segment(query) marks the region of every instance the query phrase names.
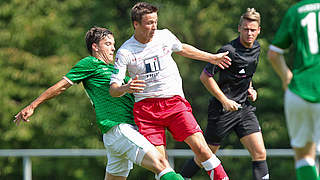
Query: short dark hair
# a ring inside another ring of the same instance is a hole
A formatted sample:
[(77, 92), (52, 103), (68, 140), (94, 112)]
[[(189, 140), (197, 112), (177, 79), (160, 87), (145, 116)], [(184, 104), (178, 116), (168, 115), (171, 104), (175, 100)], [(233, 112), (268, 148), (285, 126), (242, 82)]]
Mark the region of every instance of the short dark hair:
[(158, 9), (157, 7), (145, 2), (137, 2), (139, 3), (135, 4), (131, 10), (131, 19), (132, 23), (135, 21), (139, 22), (140, 23), (141, 23), (142, 17), (143, 15), (153, 13), (158, 11)]
[(100, 40), (109, 35), (109, 34), (112, 35), (114, 34), (109, 30), (105, 28), (99, 27), (94, 26), (87, 32), (85, 37), (87, 49), (90, 55), (92, 55), (92, 44), (94, 43), (98, 44)]

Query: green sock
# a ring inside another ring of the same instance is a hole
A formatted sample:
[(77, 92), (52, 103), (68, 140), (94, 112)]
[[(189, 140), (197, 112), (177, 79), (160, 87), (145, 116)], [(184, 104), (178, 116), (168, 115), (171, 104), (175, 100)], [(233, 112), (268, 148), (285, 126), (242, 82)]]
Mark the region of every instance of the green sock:
[(179, 180), (184, 180), (184, 179), (181, 174), (177, 173), (176, 174), (176, 179)]
[(161, 176), (160, 180), (184, 180), (184, 179), (181, 175), (171, 171), (172, 172), (169, 172), (165, 174), (162, 176)]
[(297, 180), (318, 180), (318, 178), (317, 171), (315, 166), (304, 166), (297, 168), (296, 171)]

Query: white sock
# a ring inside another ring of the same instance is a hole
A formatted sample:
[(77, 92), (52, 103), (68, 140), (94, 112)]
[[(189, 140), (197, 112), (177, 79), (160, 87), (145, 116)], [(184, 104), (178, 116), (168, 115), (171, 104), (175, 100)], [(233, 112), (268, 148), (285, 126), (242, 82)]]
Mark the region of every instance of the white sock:
[(301, 159), (296, 162), (296, 169), (297, 169), (304, 166), (314, 166), (315, 164), (315, 160), (311, 158), (303, 158), (305, 159)]
[(155, 177), (157, 180), (161, 180), (159, 179), (164, 175), (169, 172), (176, 172), (171, 168), (167, 168), (162, 171), (157, 175), (155, 175)]
[(217, 167), (221, 162), (213, 153), (212, 157), (205, 161), (200, 164), (204, 167), (204, 169), (207, 171), (211, 170)]

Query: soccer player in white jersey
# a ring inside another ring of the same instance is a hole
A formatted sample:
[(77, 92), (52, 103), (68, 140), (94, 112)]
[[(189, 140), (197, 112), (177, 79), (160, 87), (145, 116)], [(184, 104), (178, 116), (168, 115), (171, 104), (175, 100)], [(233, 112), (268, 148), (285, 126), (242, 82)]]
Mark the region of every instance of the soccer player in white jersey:
[[(28, 118), (33, 115), (36, 108), (41, 104), (59, 95), (75, 84), (82, 82), (83, 85), (94, 107), (98, 126), (103, 134), (103, 139), (107, 154), (107, 164), (105, 176), (105, 180), (126, 180), (129, 173), (133, 167), (133, 163), (137, 164), (157, 174), (156, 177), (161, 180), (182, 180), (181, 175), (175, 173), (164, 156), (143, 136), (135, 129), (132, 114), (134, 99), (132, 94), (125, 94), (120, 98), (114, 98), (109, 95), (110, 76), (114, 70), (113, 59), (115, 39), (112, 32), (105, 28), (97, 27), (92, 27), (86, 34), (86, 43), (88, 51), (90, 55), (82, 59), (58, 82), (43, 93), (29, 105), (20, 111), (15, 117), (14, 122), (18, 124), (22, 121), (29, 122)], [(124, 82), (130, 81), (130, 77), (125, 77)], [(134, 85), (135, 80), (131, 81)]]
[[(185, 100), (182, 88), (182, 81), (176, 64), (171, 55), (174, 52), (185, 57), (209, 62), (218, 65), (222, 68), (228, 67), (232, 62), (227, 56), (228, 52), (217, 54), (213, 54), (202, 51), (192, 46), (182, 43), (167, 29), (161, 30), (157, 30), (157, 13), (158, 9), (154, 6), (144, 2), (139, 2), (131, 9), (131, 18), (134, 29), (134, 35), (121, 46), (116, 55), (115, 66), (116, 70), (111, 78), (110, 95), (117, 97), (121, 96), (127, 92), (133, 92), (135, 96), (135, 103), (133, 112), (135, 121), (140, 131), (152, 144), (156, 146), (161, 153), (165, 154), (166, 139), (165, 134), (166, 128), (170, 131), (176, 141), (185, 141), (191, 148), (195, 154), (196, 160), (208, 173), (211, 180), (227, 180), (229, 179), (222, 166), (219, 159), (210, 151), (200, 128), (192, 114), (191, 105)], [(123, 79), (127, 71), (131, 77), (135, 79), (135, 83), (123, 84)]]

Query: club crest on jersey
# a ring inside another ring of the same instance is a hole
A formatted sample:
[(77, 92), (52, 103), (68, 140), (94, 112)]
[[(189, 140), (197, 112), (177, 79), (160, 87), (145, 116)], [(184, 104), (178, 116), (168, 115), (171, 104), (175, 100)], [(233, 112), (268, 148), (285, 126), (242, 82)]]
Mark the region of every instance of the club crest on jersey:
[(160, 65), (158, 56), (155, 56), (144, 60), (146, 70), (146, 74), (147, 73), (155, 72), (160, 70)]

